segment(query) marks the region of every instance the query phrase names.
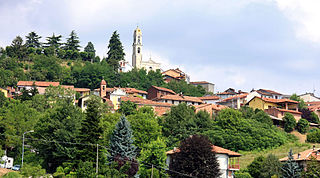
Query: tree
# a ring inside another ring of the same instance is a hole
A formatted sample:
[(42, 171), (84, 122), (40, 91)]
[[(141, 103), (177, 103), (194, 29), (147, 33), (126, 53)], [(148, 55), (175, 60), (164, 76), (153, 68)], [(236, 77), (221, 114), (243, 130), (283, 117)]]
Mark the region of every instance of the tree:
[(24, 164), (22, 168), (21, 169), (21, 173), (23, 176), (24, 177), (41, 177), (45, 175), (46, 174), (46, 170), (44, 169), (39, 165), (33, 166), (34, 165)]
[(297, 128), (298, 132), (302, 133), (302, 134), (306, 133), (309, 128), (309, 122), (305, 119), (301, 118), (298, 122), (297, 124)]
[(94, 44), (93, 46), (92, 42), (88, 42), (87, 46), (84, 48), (84, 52), (86, 52), (88, 54), (87, 59), (92, 61), (93, 62), (94, 57), (95, 59), (95, 54), (96, 50), (94, 48)]
[[(101, 107), (101, 99), (95, 96), (91, 96), (91, 97), (87, 102), (87, 107), (85, 115), (85, 118), (82, 123), (81, 133), (82, 133), (79, 137), (80, 142), (82, 143), (95, 145), (98, 144), (99, 140), (103, 133), (102, 129), (99, 123), (100, 123), (101, 115), (102, 114)], [(96, 146), (81, 145), (79, 149), (79, 151), (80, 159), (84, 161), (94, 162), (95, 161), (96, 151)]]
[(79, 51), (80, 46), (79, 43), (80, 43), (79, 38), (75, 32), (73, 29), (69, 36), (69, 38), (67, 38), (67, 42), (65, 44), (65, 50)]
[(316, 130), (311, 132), (311, 131), (310, 129), (310, 133), (307, 134), (307, 142), (316, 143), (320, 143), (320, 129), (314, 129)]
[[(179, 149), (180, 151), (172, 155), (172, 161), (170, 164), (170, 170), (185, 174), (194, 177), (219, 177), (221, 173), (220, 174), (219, 164), (215, 154), (212, 150), (212, 146), (213, 146), (207, 138), (207, 137), (199, 135), (194, 135), (187, 138), (181, 142)], [(172, 176), (177, 177), (185, 177), (182, 175), (171, 172)]]
[(290, 132), (293, 131), (296, 126), (296, 121), (294, 117), (291, 113), (285, 113), (285, 116), (283, 117), (284, 125), (284, 129), (286, 132)]
[(7, 47), (6, 49), (8, 56), (13, 57), (15, 57), (19, 59), (19, 60), (23, 60), (26, 56), (27, 52), (27, 48), (26, 47), (23, 43), (23, 39), (19, 36), (17, 36), (12, 42), (11, 46)]
[(109, 49), (107, 53), (108, 56), (106, 60), (107, 60), (108, 64), (112, 67), (114, 71), (118, 71), (119, 67), (120, 67), (119, 62), (119, 61), (124, 60), (125, 53), (124, 52), (122, 44), (120, 40), (119, 35), (117, 32), (118, 31), (114, 31), (111, 38), (110, 37), (108, 48)]
[(204, 88), (200, 86), (195, 86), (191, 84), (189, 84), (185, 81), (179, 81), (171, 80), (170, 82), (164, 85), (164, 87), (172, 90), (177, 93), (182, 93), (183, 95), (192, 96), (200, 97), (203, 96), (206, 92)]
[(303, 99), (298, 96), (298, 95), (294, 93), (294, 94), (290, 96), (290, 99), (296, 101), (300, 102), (298, 104), (299, 111), (300, 110), (304, 108), (306, 108), (306, 105)]
[(35, 129), (34, 127), (35, 132), (33, 134), (36, 139), (43, 140), (50, 140), (50, 142), (44, 141), (36, 141), (33, 143), (33, 147), (37, 148), (40, 157), (44, 159), (44, 165), (49, 172), (54, 172), (58, 166), (60, 166), (65, 162), (73, 162), (77, 160), (77, 148), (75, 145), (65, 144), (69, 142), (75, 143), (79, 143), (78, 137), (80, 133), (81, 125), (83, 118), (83, 114), (81, 109), (71, 103), (64, 101), (62, 101), (52, 105), (52, 108), (47, 110), (47, 111), (40, 119), (36, 124)]
[(52, 47), (57, 50), (59, 47), (60, 49), (61, 43), (62, 45), (61, 40), (62, 36), (61, 35), (55, 36), (54, 32), (53, 35), (51, 37), (47, 37), (46, 40), (47, 40), (46, 47)]
[(137, 109), (137, 104), (134, 103), (130, 101), (121, 101), (120, 105), (120, 109), (117, 111), (119, 112), (125, 115), (125, 116), (130, 115), (136, 113)]
[(302, 170), (298, 164), (298, 162), (297, 164), (293, 158), (293, 154), (292, 149), (291, 149), (288, 154), (288, 159), (284, 165), (282, 167), (282, 176), (285, 178), (300, 178), (301, 176), (301, 172)]
[(311, 122), (319, 124), (320, 123), (318, 115), (314, 112), (311, 113), (310, 122)]
[(251, 118), (263, 123), (265, 123), (271, 125), (273, 124), (272, 120), (268, 114), (261, 110), (255, 113), (255, 114), (251, 116)]
[(265, 159), (263, 156), (259, 156), (259, 157), (254, 158), (253, 162), (247, 167), (248, 171), (253, 178), (260, 178), (261, 176), (263, 165), (263, 163)]
[(196, 134), (196, 130), (195, 115), (194, 108), (191, 107), (184, 103), (182, 103), (176, 106), (172, 106), (170, 112), (166, 115), (163, 118), (163, 120), (161, 124), (163, 128), (163, 134), (168, 140), (167, 145), (168, 147), (172, 147), (178, 145), (178, 142), (191, 135), (192, 135)]
[(319, 178), (320, 176), (320, 166), (317, 160), (312, 156), (311, 155), (311, 160), (309, 161), (307, 161), (307, 167), (306, 165), (307, 169), (306, 170), (302, 172), (302, 177), (311, 178)]
[(275, 175), (278, 177), (280, 177), (281, 173), (281, 164), (279, 160), (275, 155), (271, 154), (269, 154), (264, 160), (262, 163), (261, 176), (265, 178), (269, 178)]
[(40, 36), (35, 32), (33, 31), (29, 33), (26, 37), (26, 44), (25, 44), (27, 48), (31, 47), (32, 48), (40, 48), (41, 46), (41, 44), (39, 40), (42, 37)]
[(134, 140), (133, 139), (133, 132), (132, 132), (130, 124), (124, 116), (123, 117), (122, 115), (120, 120), (116, 125), (116, 127), (111, 136), (110, 141), (110, 145), (108, 150), (109, 156), (109, 161), (114, 161), (118, 163), (118, 170), (120, 170), (124, 165), (128, 164), (130, 165), (128, 169), (127, 173), (130, 177), (136, 174), (138, 170), (138, 164), (136, 161), (136, 154), (137, 156), (135, 144), (134, 146), (133, 144)]

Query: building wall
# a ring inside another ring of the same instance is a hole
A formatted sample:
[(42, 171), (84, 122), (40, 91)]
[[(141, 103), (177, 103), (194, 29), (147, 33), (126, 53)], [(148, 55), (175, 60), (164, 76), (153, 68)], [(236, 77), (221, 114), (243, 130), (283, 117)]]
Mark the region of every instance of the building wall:
[(153, 87), (152, 87), (150, 88), (149, 88), (147, 92), (148, 92), (147, 99), (151, 100), (160, 96), (158, 90)]
[(148, 72), (151, 70), (157, 71), (155, 70), (160, 69), (160, 64), (158, 63), (154, 63), (147, 61), (141, 61), (140, 69), (141, 68), (147, 69), (145, 70)]
[(309, 93), (308, 94), (302, 95), (300, 95), (300, 99), (301, 98), (306, 102), (311, 102), (320, 101), (320, 99), (317, 98), (313, 96)]
[(255, 97), (257, 98), (252, 99), (249, 103), (249, 107), (253, 108), (254, 109), (259, 109), (264, 110), (269, 108), (270, 107), (276, 107), (279, 105), (272, 103), (268, 103), (259, 98)]
[(224, 154), (216, 154), (217, 159), (219, 163), (219, 166), (221, 174), (220, 178), (226, 178), (228, 177), (227, 173), (228, 169), (228, 157), (229, 159), (228, 155)]
[(3, 92), (5, 97), (8, 97), (8, 91), (4, 89), (0, 88), (0, 92)]

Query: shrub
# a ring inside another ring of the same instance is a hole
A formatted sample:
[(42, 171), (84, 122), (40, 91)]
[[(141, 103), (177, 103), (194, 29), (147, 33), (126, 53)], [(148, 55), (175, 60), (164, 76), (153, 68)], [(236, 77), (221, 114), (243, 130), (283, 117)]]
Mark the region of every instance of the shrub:
[(235, 178), (252, 178), (252, 176), (247, 172), (236, 172), (235, 174)]
[(307, 134), (307, 142), (316, 143), (320, 143), (320, 129), (318, 129), (314, 131)]
[(10, 172), (1, 177), (4, 178), (22, 178), (22, 175), (18, 174), (20, 173), (14, 172)]
[(296, 121), (294, 117), (291, 113), (285, 113), (285, 115), (283, 119), (284, 121), (284, 129), (286, 132), (290, 132), (293, 131), (296, 126)]
[(302, 133), (302, 134), (306, 133), (309, 128), (309, 122), (305, 119), (300, 119), (297, 124), (297, 128), (298, 132)]

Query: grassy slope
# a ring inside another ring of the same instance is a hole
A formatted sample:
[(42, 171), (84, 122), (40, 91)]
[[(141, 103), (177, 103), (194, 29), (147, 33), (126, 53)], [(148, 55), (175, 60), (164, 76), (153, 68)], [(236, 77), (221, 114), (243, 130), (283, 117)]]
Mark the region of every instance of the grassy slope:
[(316, 149), (320, 147), (320, 144), (304, 143), (299, 143), (298, 141), (293, 143), (288, 143), (279, 147), (273, 149), (263, 150), (264, 151), (239, 152), (243, 155), (240, 158), (240, 165), (241, 169), (245, 168), (253, 161), (255, 157), (262, 156), (266, 157), (267, 155), (271, 153), (273, 154), (280, 159), (281, 158), (286, 157), (290, 149), (292, 149), (294, 154), (305, 150), (308, 149), (310, 149), (314, 146), (312, 145), (316, 145)]

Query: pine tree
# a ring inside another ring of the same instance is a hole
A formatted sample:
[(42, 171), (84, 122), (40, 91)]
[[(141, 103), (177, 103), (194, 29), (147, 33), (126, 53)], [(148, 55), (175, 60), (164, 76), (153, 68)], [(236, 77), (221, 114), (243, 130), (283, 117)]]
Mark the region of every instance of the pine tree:
[(283, 178), (299, 178), (301, 177), (301, 173), (302, 169), (300, 167), (297, 162), (296, 163), (293, 157), (293, 153), (291, 148), (288, 154), (288, 159), (284, 165), (283, 164), (282, 170), (282, 174)]
[(61, 40), (62, 36), (61, 35), (55, 36), (54, 32), (53, 35), (50, 37), (48, 37), (46, 38), (47, 42), (45, 47), (52, 47), (56, 49), (60, 48), (61, 44)]
[(79, 38), (75, 32), (74, 29), (70, 34), (69, 36), (71, 37), (67, 38), (67, 41), (64, 48), (65, 48), (65, 50), (79, 51), (80, 46), (79, 43), (80, 43)]
[[(212, 152), (212, 145), (206, 136), (199, 135), (194, 135), (190, 137), (181, 142), (179, 149), (180, 151), (172, 155), (172, 162), (170, 165), (170, 170), (182, 173), (194, 177), (210, 177), (214, 178), (219, 177), (221, 173), (220, 174), (219, 164), (216, 157), (214, 152)], [(172, 177), (185, 177), (181, 174), (177, 174), (172, 172)]]
[(33, 31), (29, 33), (26, 37), (26, 47), (39, 48), (41, 47), (41, 42), (40, 44), (39, 39), (42, 37), (37, 34), (35, 34), (37, 33)]
[(139, 166), (137, 161), (136, 160), (136, 148), (133, 144), (134, 140), (133, 139), (133, 132), (132, 132), (130, 124), (124, 116), (123, 117), (122, 115), (120, 120), (116, 125), (116, 127), (111, 136), (110, 140), (110, 144), (108, 152), (109, 152), (109, 161), (114, 161), (118, 163), (118, 165), (117, 169), (120, 170), (123, 166), (127, 165), (129, 169), (125, 172), (130, 176), (134, 176), (137, 172)]
[(96, 50), (94, 49), (94, 45), (90, 42), (89, 41), (87, 45), (84, 49), (84, 53), (85, 51), (88, 55), (88, 59), (92, 61), (93, 61), (94, 57), (95, 59), (95, 54)]
[[(96, 145), (99, 141), (99, 137), (103, 134), (103, 131), (100, 125), (99, 125), (101, 117), (101, 110), (100, 99), (96, 97), (92, 96), (87, 102), (86, 116), (82, 123), (81, 133), (80, 138), (80, 142), (83, 143), (88, 144), (92, 144)], [(81, 146), (79, 154), (80, 154), (80, 159), (83, 161), (95, 162), (96, 151), (96, 147), (94, 146), (90, 146), (84, 145), (86, 146)]]
[(107, 54), (108, 55), (107, 60), (108, 64), (113, 67), (114, 71), (118, 71), (119, 67), (120, 67), (119, 62), (119, 61), (124, 60), (125, 53), (124, 53), (122, 44), (119, 38), (119, 34), (117, 34), (117, 31), (114, 31), (112, 36), (109, 42), (108, 48), (109, 50)]

